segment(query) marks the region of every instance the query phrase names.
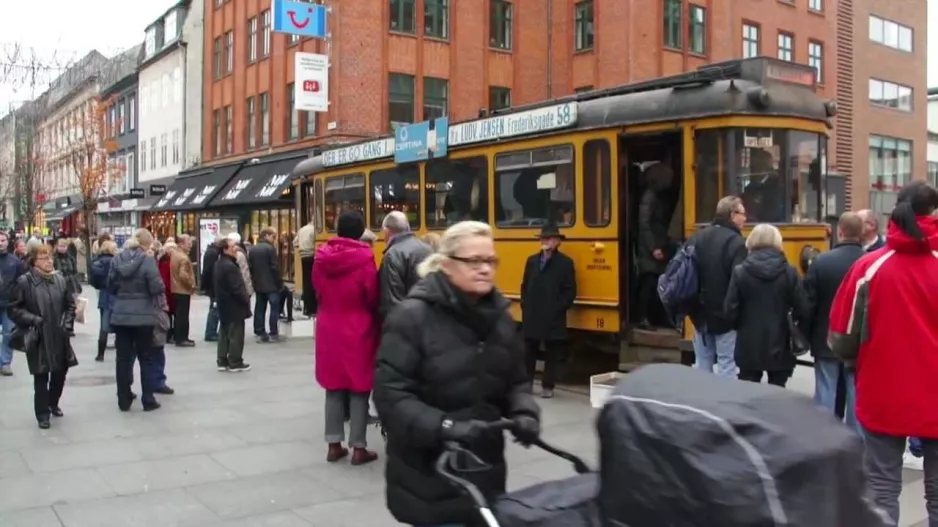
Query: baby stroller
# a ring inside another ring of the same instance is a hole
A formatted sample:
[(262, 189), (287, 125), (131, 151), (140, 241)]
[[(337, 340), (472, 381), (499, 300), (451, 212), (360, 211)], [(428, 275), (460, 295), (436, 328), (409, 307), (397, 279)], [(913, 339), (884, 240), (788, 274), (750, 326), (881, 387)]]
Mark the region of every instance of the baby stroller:
[[(446, 442), (444, 450), (436, 462), (436, 471), (452, 484), (464, 490), (472, 499), (480, 516), (488, 527), (594, 527), (600, 525), (596, 500), (599, 490), (599, 479), (579, 457), (547, 444), (539, 439), (531, 445), (569, 461), (578, 475), (567, 479), (542, 483), (504, 495), (491, 504), (474, 484), (463, 478), (460, 474), (484, 469), (488, 466), (475, 455), (456, 442)], [(510, 430), (513, 424), (509, 419), (491, 422), (488, 429), (500, 431)]]

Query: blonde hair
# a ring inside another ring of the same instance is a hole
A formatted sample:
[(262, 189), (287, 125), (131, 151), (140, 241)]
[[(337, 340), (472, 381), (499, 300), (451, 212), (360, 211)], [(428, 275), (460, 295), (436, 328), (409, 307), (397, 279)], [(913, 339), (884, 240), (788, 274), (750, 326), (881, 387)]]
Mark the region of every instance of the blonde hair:
[(117, 252), (117, 245), (114, 241), (110, 240), (106, 240), (101, 242), (98, 250), (99, 254), (106, 254), (115, 255)]
[(438, 248), (417, 267), (418, 276), (423, 277), (440, 270), (442, 263), (454, 255), (467, 239), (475, 237), (481, 237), (492, 238), (492, 231), (488, 224), (476, 221), (464, 221), (455, 224), (448, 228), (441, 237)]
[(781, 250), (783, 247), (783, 239), (781, 233), (778, 228), (770, 224), (763, 223), (755, 226), (747, 238), (745, 245), (748, 250), (751, 251), (762, 248), (775, 248)]
[(431, 247), (434, 251), (438, 250), (440, 243), (441, 238), (439, 234), (434, 232), (430, 232), (421, 237), (421, 241), (422, 241)]
[(124, 248), (129, 249), (134, 249), (142, 247), (150, 247), (153, 243), (154, 239), (150, 231), (144, 228), (136, 230), (132, 236), (124, 243)]
[(369, 229), (366, 228), (360, 238), (360, 241), (368, 244), (373, 245), (377, 239), (377, 237), (375, 233)]

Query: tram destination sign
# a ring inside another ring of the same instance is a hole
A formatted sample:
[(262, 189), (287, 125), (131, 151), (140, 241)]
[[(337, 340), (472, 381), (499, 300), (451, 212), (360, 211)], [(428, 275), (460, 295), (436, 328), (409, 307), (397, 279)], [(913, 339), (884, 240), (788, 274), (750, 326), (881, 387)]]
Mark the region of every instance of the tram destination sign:
[(322, 166), (329, 167), (351, 164), (394, 156), (395, 142), (394, 138), (386, 138), (323, 151), (322, 156)]
[(457, 146), (560, 129), (576, 125), (577, 121), (577, 102), (570, 102), (561, 104), (510, 114), (457, 124), (449, 126), (448, 139), (448, 147)]

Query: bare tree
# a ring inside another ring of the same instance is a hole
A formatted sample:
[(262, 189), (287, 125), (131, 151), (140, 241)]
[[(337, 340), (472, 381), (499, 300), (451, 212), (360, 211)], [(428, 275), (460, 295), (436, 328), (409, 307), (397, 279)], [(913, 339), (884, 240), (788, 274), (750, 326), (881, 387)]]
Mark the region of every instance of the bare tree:
[(47, 198), (47, 179), (45, 158), (38, 140), (38, 125), (42, 118), (41, 102), (31, 102), (24, 105), (15, 112), (16, 125), (14, 135), (14, 169), (11, 186), (15, 193), (13, 204), (16, 218), (20, 218), (27, 233), (31, 233), (34, 227), (42, 227), (35, 223), (37, 214)]

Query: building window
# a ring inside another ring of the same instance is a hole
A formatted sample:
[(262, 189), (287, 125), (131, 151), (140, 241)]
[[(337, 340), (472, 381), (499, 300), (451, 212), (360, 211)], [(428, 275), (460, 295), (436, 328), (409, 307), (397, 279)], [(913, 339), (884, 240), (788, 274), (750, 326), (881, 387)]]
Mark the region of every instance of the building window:
[(261, 130), (260, 145), (265, 146), (269, 144), (270, 138), (270, 120), (269, 97), (269, 93), (262, 93), (260, 96)]
[(118, 124), (119, 134), (122, 135), (126, 132), (126, 109), (125, 111), (126, 100), (122, 99), (118, 101)]
[(287, 92), (288, 105), (287, 112), (287, 121), (288, 139), (290, 140), (297, 139), (299, 134), (299, 120), (298, 113), (295, 109), (295, 104), (294, 83), (289, 83), (286, 88)]
[(823, 11), (823, 0), (808, 0), (808, 8), (811, 10), (821, 12), (819, 11)]
[(682, 23), (682, 0), (665, 0), (664, 11), (664, 45), (669, 48), (682, 49), (683, 26)]
[(593, 48), (594, 36), (593, 0), (584, 0), (575, 4), (575, 51), (581, 51)]
[(426, 77), (424, 78), (423, 95), (424, 100), (423, 107), (423, 119), (428, 120), (442, 117), (447, 114), (448, 92), (448, 80)]
[(124, 186), (123, 190), (126, 191), (133, 183), (135, 168), (135, 154), (132, 152), (126, 156), (125, 165), (125, 175), (123, 184)]
[(233, 109), (231, 105), (229, 105), (224, 108), (225, 114), (225, 152), (229, 154), (233, 153)]
[(416, 0), (390, 0), (390, 29), (393, 31), (408, 33), (415, 33), (415, 8)]
[(178, 33), (177, 16), (177, 11), (174, 9), (167, 13), (164, 19), (164, 46), (176, 39)]
[(163, 133), (160, 137), (160, 159), (161, 161), (160, 166), (163, 167), (167, 166), (168, 160), (168, 147), (167, 134)]
[(180, 162), (180, 129), (174, 129), (172, 135), (172, 164), (177, 166)]
[(312, 137), (316, 135), (317, 121), (317, 116), (316, 112), (312, 111), (306, 111), (305, 114), (305, 120), (304, 137)]
[(816, 71), (816, 82), (819, 84), (823, 83), (823, 65), (822, 67), (823, 59), (823, 44), (816, 42), (809, 42), (808, 49), (809, 61), (808, 59), (809, 66), (814, 67)]
[(913, 46), (912, 42), (913, 38), (913, 29), (898, 23), (871, 15), (869, 21), (869, 37), (872, 41), (901, 51), (912, 52)]
[(256, 147), (256, 139), (257, 141), (256, 132), (257, 128), (256, 119), (257, 119), (255, 103), (255, 99), (253, 96), (247, 98), (246, 107), (246, 113), (247, 149), (252, 149)]
[(221, 78), (222, 72), (222, 41), (220, 37), (214, 39), (213, 54), (213, 66), (214, 78), (217, 79)]
[(146, 30), (145, 35), (145, 57), (151, 57), (155, 53), (156, 49), (156, 30), (155, 26), (152, 26)]
[(128, 110), (128, 131), (135, 131), (136, 107), (136, 96), (129, 97), (127, 112)]
[(266, 58), (270, 53), (272, 32), (271, 31), (271, 14), (270, 10), (266, 10), (262, 14), (261, 55)]
[(146, 171), (147, 165), (147, 152), (146, 141), (142, 141), (139, 148), (140, 158), (140, 165), (139, 170), (141, 173)]
[(691, 4), (689, 7), (689, 19), (688, 24), (689, 28), (689, 51), (699, 54), (706, 54), (706, 8)]
[(248, 41), (247, 45), (248, 53), (248, 62), (254, 62), (257, 58), (257, 17), (251, 17), (248, 22)]
[(791, 34), (783, 32), (778, 32), (778, 58), (787, 61), (793, 61), (793, 38)]
[(889, 137), (870, 135), (869, 146), (869, 171), (871, 188), (876, 190), (897, 191), (911, 181), (911, 161), (912, 145), (911, 141)]
[(152, 137), (150, 140), (150, 169), (155, 171), (156, 167), (156, 137)]
[(586, 225), (592, 227), (603, 227), (609, 225), (611, 220), (611, 176), (610, 163), (611, 153), (609, 144), (604, 138), (587, 141), (583, 147), (583, 167), (582, 171), (583, 191), (583, 214)]
[(217, 109), (213, 111), (213, 123), (214, 145), (214, 152), (216, 157), (221, 155), (222, 151), (222, 139), (221, 116), (221, 111)]
[(891, 82), (871, 78), (869, 82), (869, 99), (872, 104), (904, 111), (912, 111), (912, 88)]
[(234, 61), (233, 46), (234, 42), (233, 31), (228, 31), (225, 35), (225, 59), (226, 57), (225, 65), (226, 69), (225, 70), (226, 73), (231, 73), (233, 70)]
[(172, 77), (173, 91), (173, 99), (174, 103), (180, 103), (182, 100), (182, 90), (183, 88), (182, 83), (181, 68), (177, 66), (174, 69)]
[(513, 7), (510, 2), (503, 0), (490, 0), (490, 26), (489, 30), (490, 46), (499, 49), (512, 50), (512, 37)]
[(424, 32), (425, 36), (443, 39), (448, 39), (449, 21), (449, 0), (424, 0)]
[(109, 122), (108, 131), (110, 136), (113, 137), (116, 135), (117, 125), (117, 111), (116, 106), (112, 105), (109, 112)]
[(929, 161), (927, 164), (927, 174), (928, 178), (927, 181), (933, 186), (938, 186), (938, 162)]
[(748, 24), (743, 24), (743, 35), (742, 52), (743, 58), (751, 58), (759, 56), (760, 50), (760, 30), (759, 26)]
[(389, 77), (389, 116), (392, 130), (401, 124), (414, 123), (414, 104), (415, 80), (414, 76), (403, 74), (391, 73)]
[(511, 105), (511, 92), (510, 88), (493, 86), (489, 88), (489, 109), (493, 111), (509, 108)]

